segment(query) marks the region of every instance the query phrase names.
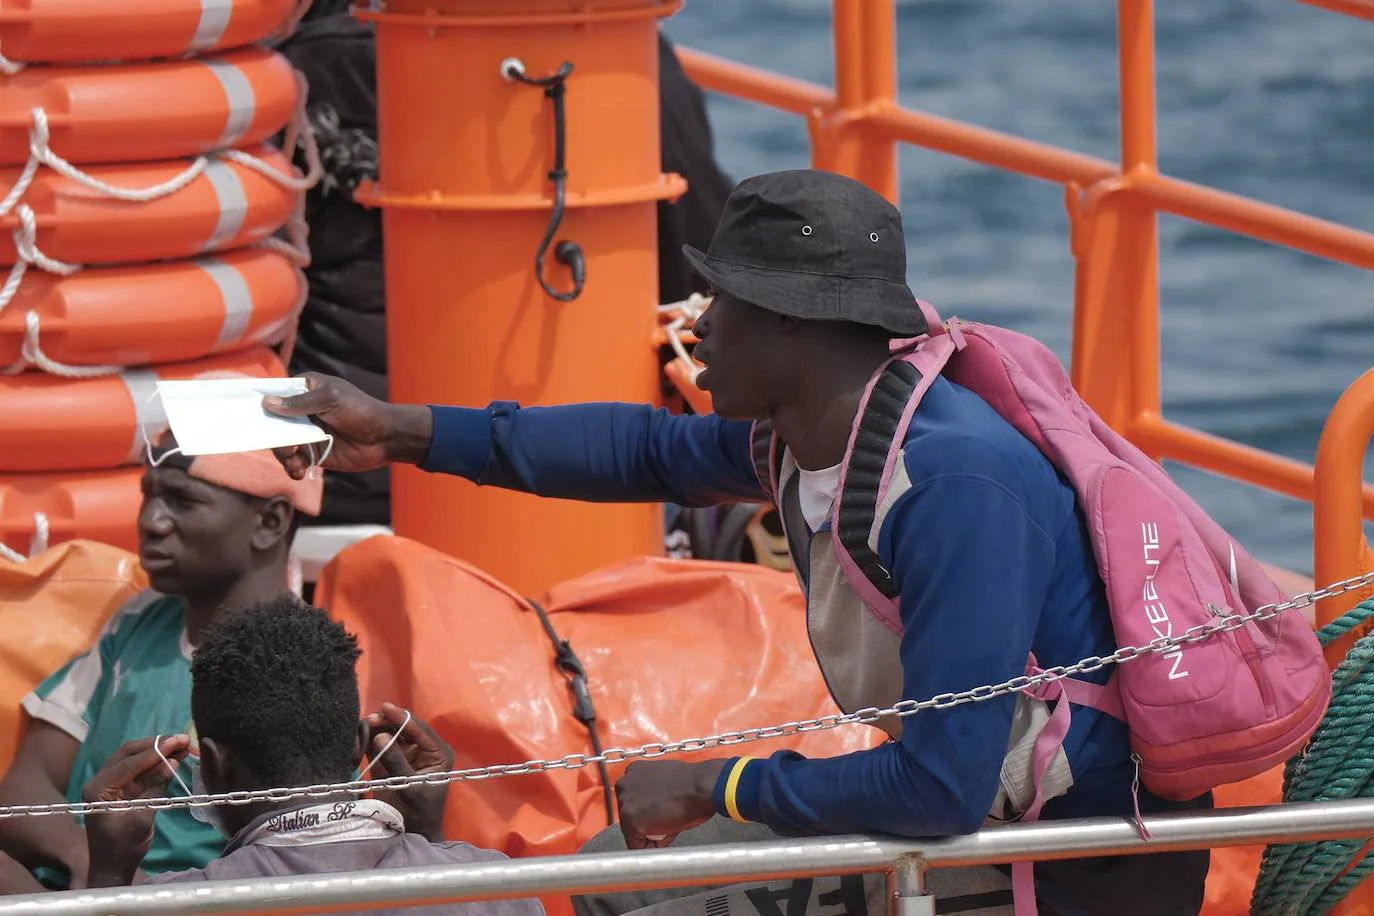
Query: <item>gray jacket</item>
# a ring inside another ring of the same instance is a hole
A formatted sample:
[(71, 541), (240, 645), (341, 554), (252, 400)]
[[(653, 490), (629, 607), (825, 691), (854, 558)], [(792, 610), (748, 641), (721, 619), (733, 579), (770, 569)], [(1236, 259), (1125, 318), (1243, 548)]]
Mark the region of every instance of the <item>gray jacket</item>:
[[(506, 860), (504, 854), (459, 842), (431, 843), (419, 834), (397, 832), (384, 836), (347, 837), (286, 837), (281, 833), (272, 834), (268, 825), (290, 817), (292, 812), (277, 812), (258, 818), (230, 842), (223, 855), (202, 868), (151, 876), (147, 884), (216, 880), (235, 880), (440, 865), (476, 864)], [(356, 911), (379, 916), (409, 916), (416, 913), (432, 916), (545, 916), (542, 904), (535, 898)]]

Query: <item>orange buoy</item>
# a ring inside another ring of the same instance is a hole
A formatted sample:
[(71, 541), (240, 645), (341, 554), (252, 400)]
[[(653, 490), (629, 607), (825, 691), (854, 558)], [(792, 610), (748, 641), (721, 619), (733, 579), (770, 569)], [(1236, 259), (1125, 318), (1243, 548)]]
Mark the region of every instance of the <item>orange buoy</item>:
[[(36, 216), (36, 246), (48, 258), (83, 264), (111, 264), (177, 258), (242, 246), (268, 237), (289, 219), (300, 193), (240, 163), (211, 158), (202, 173), (177, 190), (145, 202), (123, 201), (49, 170), (40, 170), (22, 200)], [(186, 173), (190, 160), (170, 160), (161, 162), (96, 166), (84, 169), (93, 179), (121, 189), (146, 189), (167, 183)], [(0, 264), (13, 264), (17, 258), (12, 230), (22, 226), (17, 212), (0, 219)], [(300, 177), (282, 153), (263, 146), (243, 151), (258, 158), (285, 179)], [(0, 169), (0, 198), (7, 194), (19, 176), (18, 168)]]
[(189, 52), (201, 53), (250, 45), (272, 34), (288, 20), (298, 0), (125, 0), (121, 2), (91, 2), (87, 0), (0, 0), (0, 50), (10, 61), (30, 63), (101, 62), (177, 56)]
[(293, 320), (306, 280), (285, 255), (262, 248), (246, 248), (197, 259), (82, 270), (66, 278), (35, 270), (28, 273), (11, 303), (0, 312), (0, 367), (17, 363), (32, 315), (37, 316), (37, 344), (49, 359), (71, 366), (140, 365), (197, 359), (210, 354), (279, 343)]
[(46, 114), (52, 152), (72, 162), (82, 164), (147, 161), (197, 155), (215, 149), (263, 143), (284, 127), (296, 109), (299, 95), (295, 71), (283, 56), (257, 47), (213, 57), (98, 67), (80, 66), (28, 68), (7, 80), (0, 110), (0, 166), (24, 165), (28, 160), (33, 107), (42, 108)]
[(137, 547), (136, 521), (141, 501), (140, 483), (143, 471), (141, 465), (107, 470), (72, 473), (0, 474), (0, 542), (26, 556), (42, 522), (50, 545), (80, 537), (135, 551)]
[[(656, 206), (686, 188), (680, 178), (661, 174), (656, 23), (680, 5), (674, 0), (390, 0), (354, 13), (376, 25), (380, 178), (373, 193), (360, 195), (383, 208), (390, 394), (396, 401), (484, 406), (493, 399), (514, 399), (528, 405), (604, 400), (656, 403), (661, 399), (659, 362), (650, 338), (657, 324)], [(662, 510), (654, 504), (613, 505), (539, 499), (404, 466), (392, 470), (392, 519), (396, 532), (469, 562), (525, 594), (632, 556), (663, 553)], [(559, 112), (565, 124), (566, 209), (544, 257), (543, 278), (560, 295), (574, 289), (574, 271), (559, 259), (558, 248), (574, 242), (585, 265), (585, 284), (573, 301), (559, 301), (543, 290), (534, 263), (553, 213)], [(565, 100), (519, 80), (557, 77), (566, 62)], [(433, 105), (434, 86), (463, 86), (448, 105)], [(504, 65), (518, 58), (517, 76)]]
[(255, 377), (280, 377), (286, 373), (273, 351), (261, 348), (194, 361), (130, 369), (103, 378), (69, 379), (41, 373), (28, 372), (0, 378), (0, 404), (5, 404), (5, 422), (0, 425), (0, 470), (17, 472), (79, 470), (115, 467), (138, 461), (144, 448), (143, 429), (152, 438), (166, 426), (160, 401), (153, 396), (157, 379), (195, 379), (209, 373), (238, 373)]

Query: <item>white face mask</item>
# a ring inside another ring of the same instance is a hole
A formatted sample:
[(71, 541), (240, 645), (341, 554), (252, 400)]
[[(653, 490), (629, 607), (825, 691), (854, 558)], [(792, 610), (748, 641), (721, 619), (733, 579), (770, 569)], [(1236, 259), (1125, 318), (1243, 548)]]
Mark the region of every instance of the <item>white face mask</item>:
[(228, 379), (159, 381), (149, 400), (160, 397), (166, 421), (177, 441), (177, 447), (155, 458), (146, 427), (141, 428), (151, 465), (155, 467), (168, 456), (179, 452), (187, 457), (263, 450), (291, 446), (306, 446), (315, 459), (315, 445), (324, 442), (324, 451), (312, 464), (312, 470), (326, 459), (333, 444), (333, 437), (305, 417), (284, 417), (266, 412), (261, 405), (264, 396), (289, 397), (307, 392), (305, 380), (298, 378), (234, 378)]
[[(210, 794), (204, 785), (199, 764), (193, 765), (192, 786), (188, 788), (180, 773), (163, 754), (160, 747), (161, 735), (154, 739), (154, 749), (172, 774), (176, 781), (187, 794), (195, 796)], [(189, 813), (195, 820), (212, 828), (221, 834), (226, 840), (230, 838), (224, 826), (217, 806), (209, 805), (188, 807)]]
[[(188, 808), (189, 812), (195, 820), (214, 829), (227, 840), (231, 838), (223, 823), (218, 805), (204, 805)], [(200, 766), (196, 765), (193, 769), (193, 776), (190, 794), (195, 795), (210, 795), (204, 784)]]
[[(154, 748), (182, 789), (190, 796), (201, 796), (210, 794), (203, 781), (201, 766), (197, 763), (193, 766), (192, 783), (189, 789), (177, 769), (172, 766), (160, 749), (161, 736), (156, 736), (154, 743)], [(224, 825), (219, 805), (200, 805), (188, 808), (189, 813), (195, 820), (216, 830), (227, 840), (233, 838)], [(412, 719), (412, 713), (407, 709), (402, 723), (382, 749), (356, 777), (362, 780), (372, 768), (376, 761), (385, 755), (395, 743)]]

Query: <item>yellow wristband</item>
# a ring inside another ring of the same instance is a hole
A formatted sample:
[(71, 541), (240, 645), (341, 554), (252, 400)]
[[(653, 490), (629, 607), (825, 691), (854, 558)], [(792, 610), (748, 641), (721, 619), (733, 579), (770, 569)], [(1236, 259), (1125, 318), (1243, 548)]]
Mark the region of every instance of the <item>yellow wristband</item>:
[(736, 794), (740, 778), (747, 763), (755, 758), (749, 757), (741, 757), (733, 765), (727, 778), (724, 793), (724, 802), (727, 814), (734, 820), (741, 823), (749, 823), (746, 819), (741, 816), (737, 805)]

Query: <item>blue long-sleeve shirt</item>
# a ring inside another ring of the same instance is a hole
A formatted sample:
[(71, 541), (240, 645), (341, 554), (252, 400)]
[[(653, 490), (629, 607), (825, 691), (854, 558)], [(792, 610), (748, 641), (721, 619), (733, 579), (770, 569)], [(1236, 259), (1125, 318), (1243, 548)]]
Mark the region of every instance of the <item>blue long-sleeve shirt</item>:
[[(1091, 545), (1071, 488), (1044, 457), (975, 394), (938, 378), (915, 413), (907, 435), (905, 460), (912, 487), (886, 515), (877, 551), (901, 592), (903, 697), (917, 699), (1004, 681), (1021, 674), (1030, 651), (1045, 668), (1112, 651), (1115, 644)], [(753, 471), (749, 423), (704, 416), (675, 415), (641, 405), (595, 404), (523, 409), (507, 401), (480, 409), (433, 407), (434, 437), (424, 469), (461, 475), (477, 482), (553, 497), (598, 501), (664, 501), (690, 505), (766, 499)], [(726, 767), (716, 788), (717, 811), (728, 814), (727, 784), (738, 815), (787, 835), (875, 832), (909, 836), (961, 834), (979, 829), (994, 798), (1011, 728), (1013, 697), (907, 717), (900, 741), (829, 759), (806, 759), (791, 751)], [(1089, 709), (1076, 709), (1065, 747), (1076, 782), (1069, 792), (1045, 805), (1044, 818), (1131, 813), (1131, 754), (1125, 724)], [(1140, 789), (1140, 806), (1146, 812), (1178, 807)], [(1154, 892), (1149, 913), (1173, 912)], [(1041, 885), (1063, 865), (1037, 867)], [(1107, 881), (1113, 897), (1131, 882)], [(1075, 886), (1100, 883), (1075, 874)], [(1128, 862), (1126, 868), (1152, 870), (1148, 864)]]

